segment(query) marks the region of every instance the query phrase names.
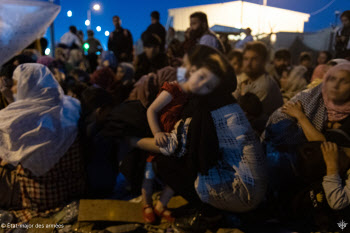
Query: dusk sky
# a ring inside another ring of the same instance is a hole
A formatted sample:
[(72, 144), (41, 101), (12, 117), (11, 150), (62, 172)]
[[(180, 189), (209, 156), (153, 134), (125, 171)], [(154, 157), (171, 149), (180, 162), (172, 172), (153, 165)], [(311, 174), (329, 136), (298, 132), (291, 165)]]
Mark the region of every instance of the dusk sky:
[[(161, 24), (166, 25), (168, 9), (175, 8), (199, 5), (229, 2), (231, 1), (205, 0), (122, 0), (98, 0), (94, 1), (78, 0), (60, 0), (61, 11), (55, 21), (55, 34), (56, 42), (67, 31), (70, 25), (75, 25), (79, 30), (83, 30), (86, 38), (86, 32), (87, 28), (84, 23), (87, 18), (87, 10), (92, 7), (94, 3), (99, 3), (102, 7), (101, 12), (92, 12), (92, 28), (95, 32), (95, 37), (99, 39), (105, 46), (108, 38), (104, 34), (105, 30), (113, 31), (114, 27), (112, 23), (112, 15), (119, 15), (122, 20), (122, 27), (129, 29), (133, 36), (135, 42), (138, 40), (141, 34), (147, 27), (150, 23), (150, 13), (154, 10), (160, 11), (161, 17)], [(267, 0), (267, 5), (311, 14), (309, 21), (305, 26), (305, 31), (310, 32), (317, 31), (330, 26), (335, 23), (335, 11), (342, 11), (350, 9), (350, 0)], [(262, 4), (264, 0), (245, 0), (248, 2)], [(318, 14), (312, 14), (318, 12), (332, 2), (334, 3)], [(70, 9), (73, 13), (73, 17), (68, 18), (67, 13)], [(101, 26), (101, 32), (96, 32), (96, 26)], [(336, 21), (340, 24), (339, 17)]]

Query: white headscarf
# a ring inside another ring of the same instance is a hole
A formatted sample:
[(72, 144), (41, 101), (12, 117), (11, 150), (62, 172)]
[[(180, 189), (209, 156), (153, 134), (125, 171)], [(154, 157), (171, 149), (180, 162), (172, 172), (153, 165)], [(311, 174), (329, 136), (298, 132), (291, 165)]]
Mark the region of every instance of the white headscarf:
[(68, 150), (73, 143), (77, 135), (77, 125), (80, 115), (80, 104), (78, 100), (64, 95), (63, 91), (48, 68), (40, 64), (28, 64), (19, 65), (14, 72), (13, 79), (17, 81), (17, 96), (16, 101), (12, 103), (4, 109), (0, 111), (0, 158), (5, 161), (15, 166), (21, 163), (23, 167), (29, 169), (34, 175), (39, 176), (44, 174), (52, 168)]

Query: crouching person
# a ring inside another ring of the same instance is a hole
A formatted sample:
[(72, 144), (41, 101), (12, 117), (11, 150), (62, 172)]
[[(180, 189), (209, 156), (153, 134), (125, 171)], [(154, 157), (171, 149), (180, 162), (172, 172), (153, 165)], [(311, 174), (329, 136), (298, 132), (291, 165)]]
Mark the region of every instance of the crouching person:
[(64, 95), (63, 91), (48, 68), (42, 65), (30, 63), (18, 66), (13, 75), (14, 83), (12, 90), (16, 100), (0, 112), (0, 209), (11, 210), (16, 217), (16, 222), (28, 222), (32, 217), (44, 215), (43, 213), (64, 205), (76, 198), (80, 197), (85, 188), (84, 171), (79, 145), (77, 124), (80, 116), (80, 105), (79, 101), (71, 97)]

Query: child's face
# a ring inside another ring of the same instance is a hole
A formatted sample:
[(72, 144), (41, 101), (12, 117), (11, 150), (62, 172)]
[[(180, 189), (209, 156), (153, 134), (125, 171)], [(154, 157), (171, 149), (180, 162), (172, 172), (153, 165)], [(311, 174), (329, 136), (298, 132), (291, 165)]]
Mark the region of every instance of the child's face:
[(199, 95), (205, 95), (210, 93), (216, 88), (220, 81), (218, 77), (206, 68), (204, 67), (197, 69), (196, 67), (192, 66), (189, 72), (190, 77), (186, 83), (184, 83), (186, 90), (194, 94)]

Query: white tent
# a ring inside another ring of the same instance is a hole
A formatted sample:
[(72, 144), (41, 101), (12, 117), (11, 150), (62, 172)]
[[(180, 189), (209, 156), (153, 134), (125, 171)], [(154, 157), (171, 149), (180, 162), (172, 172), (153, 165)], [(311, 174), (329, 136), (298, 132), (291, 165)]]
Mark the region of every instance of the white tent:
[(168, 21), (177, 31), (185, 31), (190, 25), (189, 16), (196, 11), (201, 11), (207, 14), (209, 25), (210, 28), (216, 24), (230, 27), (241, 28), (251, 27), (253, 35), (274, 33), (282, 31), (289, 32), (304, 32), (304, 23), (308, 22), (310, 15), (304, 13), (278, 8), (256, 4), (240, 1), (234, 1), (232, 2), (186, 7), (182, 8), (170, 9), (167, 11), (169, 16)]
[(44, 35), (44, 33), (57, 16), (60, 10), (60, 6), (51, 3), (38, 1), (24, 0), (0, 0), (0, 67), (17, 53), (24, 49), (34, 41)]

